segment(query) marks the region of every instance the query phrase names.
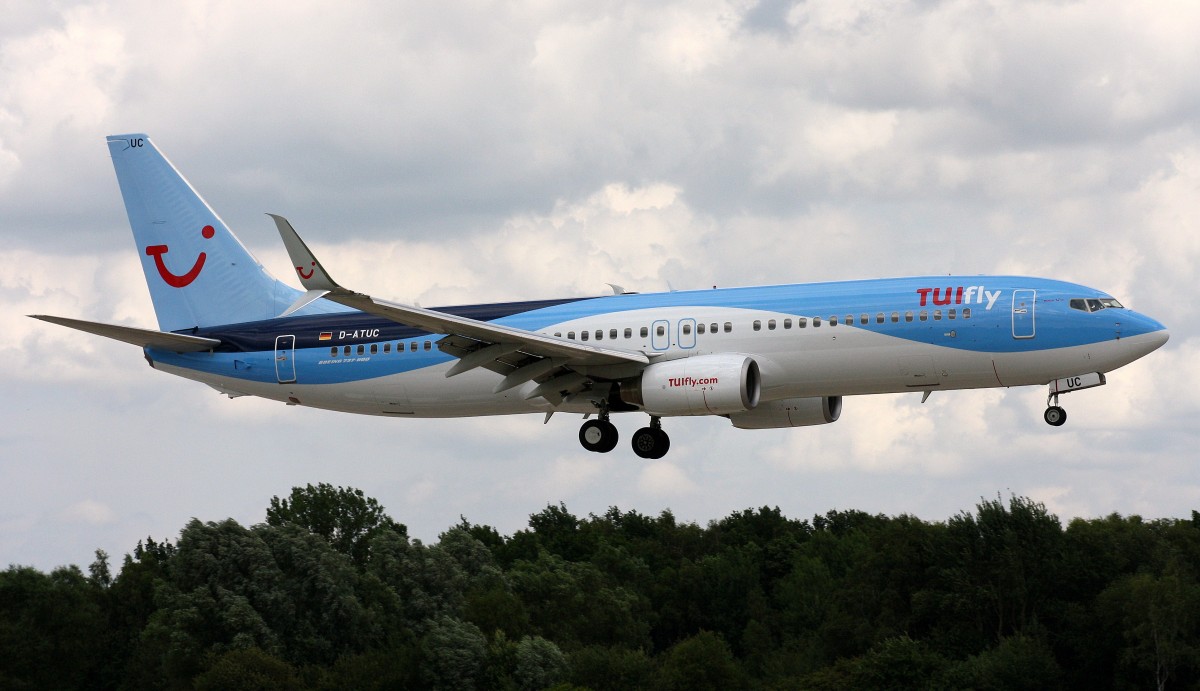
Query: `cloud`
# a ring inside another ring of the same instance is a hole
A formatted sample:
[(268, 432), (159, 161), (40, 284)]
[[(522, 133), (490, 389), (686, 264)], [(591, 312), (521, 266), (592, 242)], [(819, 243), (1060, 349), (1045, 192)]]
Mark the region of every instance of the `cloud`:
[[(1177, 515), (1195, 505), (1200, 481), (1194, 463), (1198, 346), (1192, 273), (1200, 258), (1193, 218), (1200, 184), (1198, 6), (1178, 1), (1149, 8), (1105, 0), (1072, 3), (944, 3), (680, 1), (573, 6), (528, 2), (422, 5), (199, 2), (182, 7), (142, 0), (41, 3), (15, 0), (0, 30), (0, 302), (0, 373), (6, 384), (0, 440), (10, 489), (1, 492), (3, 553), (44, 566), (89, 559), (95, 545), (117, 555), (145, 532), (167, 537), (190, 517), (252, 516), (293, 485), (329, 480), (363, 488), (426, 540), (464, 515), (511, 533), (541, 507), (564, 499), (577, 514), (618, 505), (700, 521), (769, 502), (798, 517), (839, 506), (943, 518), (997, 492), (1029, 492), (1065, 516), (1128, 512)], [(605, 294), (609, 282), (642, 291), (922, 274), (1007, 272), (1058, 277), (1098, 287), (1169, 325), (1173, 339), (1163, 351), (1110, 375), (1108, 386), (1064, 397), (1071, 421), (1056, 431), (1040, 422), (1045, 390), (937, 392), (925, 405), (914, 396), (850, 397), (838, 424), (792, 430), (742, 431), (719, 419), (668, 419), (672, 455), (654, 464), (633, 459), (626, 442), (645, 416), (614, 416), (625, 440), (609, 457), (586, 454), (575, 441), (578, 418), (529, 416), (470, 420), (376, 420), (225, 397), (199, 385), (149, 372), (135, 349), (28, 319), (24, 314), (47, 313), (141, 326), (155, 324), (102, 136), (128, 131), (146, 131), (273, 272), (290, 280), (291, 267), (263, 211), (287, 214), (340, 282), (376, 296), (431, 305)], [(70, 536), (42, 516), (64, 503), (73, 509)], [(112, 522), (88, 522), (119, 506)]]
[(63, 512), (63, 518), (68, 521), (95, 524), (106, 524), (115, 522), (118, 518), (114, 510), (107, 505), (101, 502), (93, 500), (84, 500), (67, 507)]

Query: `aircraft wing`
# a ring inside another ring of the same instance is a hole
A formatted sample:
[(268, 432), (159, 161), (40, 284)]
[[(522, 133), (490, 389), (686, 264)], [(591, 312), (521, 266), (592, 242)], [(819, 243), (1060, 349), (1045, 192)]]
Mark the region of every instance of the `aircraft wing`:
[(448, 334), (439, 343), (440, 349), (461, 359), (447, 373), (447, 378), (480, 366), (502, 374), (504, 378), (496, 388), (497, 393), (531, 380), (540, 382), (531, 397), (542, 396), (551, 401), (581, 390), (587, 386), (577, 373), (577, 369), (617, 365), (646, 365), (651, 361), (643, 352), (600, 347), (550, 337), (526, 330), (386, 301), (346, 289), (335, 282), (284, 217), (268, 213), (274, 220), (303, 286), (308, 292), (283, 314), (288, 314), (321, 297), (408, 326), (435, 333)]
[(216, 339), (116, 325), (45, 315), (27, 315), (33, 318), (143, 347), (154, 347), (177, 352), (195, 352), (212, 350), (222, 342)]

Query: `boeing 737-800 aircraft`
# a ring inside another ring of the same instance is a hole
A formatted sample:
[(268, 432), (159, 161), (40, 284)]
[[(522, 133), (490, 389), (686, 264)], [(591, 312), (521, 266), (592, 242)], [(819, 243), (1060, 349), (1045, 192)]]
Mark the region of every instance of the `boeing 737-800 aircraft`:
[(576, 298), (430, 309), (388, 302), (340, 286), (282, 216), (272, 216), (305, 291), (296, 290), (268, 274), (144, 133), (108, 137), (108, 144), (159, 324), (158, 331), (39, 315), (39, 319), (138, 345), (154, 369), (203, 382), (232, 397), (248, 395), (331, 410), (398, 417), (448, 417), (567, 412), (585, 415), (578, 439), (588, 451), (610, 452), (619, 438), (611, 413), (641, 412), (650, 422), (632, 435), (634, 453), (645, 458), (661, 458), (670, 446), (661, 418), (700, 415), (722, 416), (741, 429), (783, 428), (835, 422), (848, 395), (1039, 385), (1049, 385), (1045, 422), (1056, 426), (1066, 421), (1059, 394), (1105, 384), (1105, 374), (1152, 352), (1168, 340), (1168, 330), (1156, 320), (1128, 309), (1105, 292), (1063, 281), (1015, 276), (936, 276)]

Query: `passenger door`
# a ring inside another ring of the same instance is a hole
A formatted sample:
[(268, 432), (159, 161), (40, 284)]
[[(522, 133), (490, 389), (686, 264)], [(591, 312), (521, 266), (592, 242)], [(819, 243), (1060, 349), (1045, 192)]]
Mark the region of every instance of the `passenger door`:
[(1035, 320), (1036, 298), (1036, 290), (1028, 289), (1018, 289), (1013, 291), (1012, 312), (1012, 334), (1014, 339), (1030, 339), (1035, 337), (1036, 331)]
[(296, 382), (296, 374), (294, 357), (295, 351), (295, 335), (284, 335), (276, 337), (275, 350), (275, 366), (278, 382), (282, 384)]

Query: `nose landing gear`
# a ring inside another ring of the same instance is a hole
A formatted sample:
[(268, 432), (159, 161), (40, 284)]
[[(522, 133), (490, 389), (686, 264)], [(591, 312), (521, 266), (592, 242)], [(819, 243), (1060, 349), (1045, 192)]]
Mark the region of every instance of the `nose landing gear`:
[[(1061, 426), (1066, 423), (1067, 415), (1065, 409), (1057, 405), (1057, 400), (1055, 400), (1053, 405), (1048, 406), (1044, 413), (1044, 419), (1046, 423), (1052, 426)], [(1057, 399), (1057, 396), (1052, 397)]]
[(1059, 394), (1106, 385), (1106, 379), (1103, 373), (1093, 372), (1059, 379), (1049, 383), (1048, 390), (1047, 408), (1044, 413), (1044, 418), (1048, 425), (1057, 427), (1063, 425), (1067, 418), (1067, 413), (1058, 403)]

